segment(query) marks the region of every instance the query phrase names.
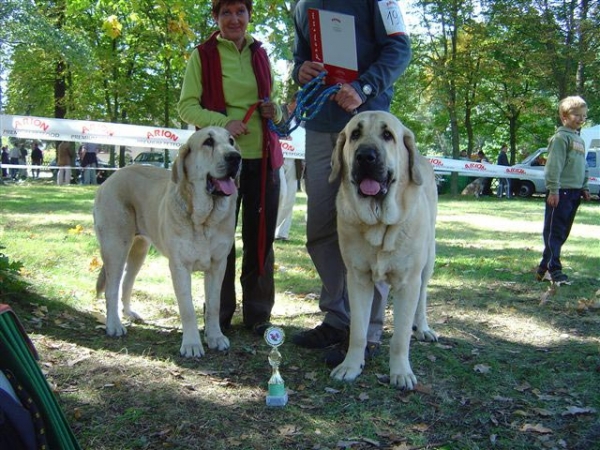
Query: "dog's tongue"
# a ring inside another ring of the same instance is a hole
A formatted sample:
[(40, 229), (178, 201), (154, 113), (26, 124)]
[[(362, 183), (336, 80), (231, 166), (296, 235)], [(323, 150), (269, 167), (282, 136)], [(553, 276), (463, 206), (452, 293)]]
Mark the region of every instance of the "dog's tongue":
[(360, 184), (360, 190), (362, 194), (370, 196), (373, 196), (378, 194), (380, 190), (380, 184), (374, 180), (370, 179), (364, 179)]
[(236, 185), (232, 178), (224, 178), (222, 179), (214, 179), (213, 182), (217, 190), (221, 192), (225, 195), (230, 195), (234, 193), (236, 189)]

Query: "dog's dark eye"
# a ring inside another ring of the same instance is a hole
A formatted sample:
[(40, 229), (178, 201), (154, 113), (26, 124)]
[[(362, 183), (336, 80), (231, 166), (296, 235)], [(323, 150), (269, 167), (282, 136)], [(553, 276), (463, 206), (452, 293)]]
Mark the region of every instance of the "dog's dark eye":
[(360, 138), (361, 134), (360, 130), (359, 129), (355, 129), (351, 134), (350, 136), (350, 140), (357, 140)]
[(235, 141), (231, 136), (229, 139), (229, 144), (233, 146), (235, 145)]
[(213, 147), (215, 143), (213, 137), (211, 137), (213, 136), (209, 137), (205, 140), (203, 145)]
[(382, 136), (385, 141), (390, 141), (394, 140), (394, 137), (392, 133), (388, 130), (384, 130)]

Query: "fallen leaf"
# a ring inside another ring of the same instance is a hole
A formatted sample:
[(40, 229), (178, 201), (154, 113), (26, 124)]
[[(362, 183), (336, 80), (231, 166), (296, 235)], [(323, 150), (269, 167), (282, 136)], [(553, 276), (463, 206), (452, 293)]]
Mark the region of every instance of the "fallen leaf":
[(302, 428), (295, 425), (284, 425), (278, 429), (278, 433), (282, 436), (293, 436), (299, 434), (299, 433)]
[(80, 362), (81, 362), (91, 357), (89, 356), (91, 355), (86, 355), (82, 356), (73, 360), (68, 361), (67, 364), (68, 367), (72, 367)]
[(521, 427), (520, 431), (527, 432), (533, 432), (541, 434), (550, 434), (554, 432), (549, 428), (545, 427), (541, 424), (532, 425), (530, 424), (525, 424)]
[(514, 388), (516, 391), (520, 392), (524, 392), (530, 389), (531, 389), (531, 385), (529, 383), (525, 382), (520, 385)]
[(312, 381), (316, 381), (317, 377), (317, 373), (315, 372), (307, 372), (306, 374), (305, 372), (304, 378)]
[(491, 367), (485, 364), (478, 364), (474, 366), (474, 371), (479, 373), (486, 374), (490, 372), (491, 368)]
[(380, 442), (369, 438), (362, 438), (363, 441), (371, 445), (372, 446), (379, 448), (381, 446)]
[(332, 394), (337, 394), (341, 391), (330, 387), (325, 387), (325, 392)]
[(392, 450), (411, 450), (412, 447), (407, 444), (404, 442), (394, 446), (393, 445)]
[(544, 417), (549, 417), (553, 415), (553, 412), (549, 410), (541, 408), (533, 408), (532, 411), (536, 413), (538, 415)]
[(588, 407), (580, 408), (582, 407), (572, 406), (571, 406), (566, 408), (567, 411), (563, 412), (562, 416), (574, 415), (591, 414), (595, 414), (596, 410), (594, 408)]
[(368, 398), (370, 398), (368, 394), (363, 392), (359, 394), (358, 399), (361, 401), (365, 401), (370, 399)]

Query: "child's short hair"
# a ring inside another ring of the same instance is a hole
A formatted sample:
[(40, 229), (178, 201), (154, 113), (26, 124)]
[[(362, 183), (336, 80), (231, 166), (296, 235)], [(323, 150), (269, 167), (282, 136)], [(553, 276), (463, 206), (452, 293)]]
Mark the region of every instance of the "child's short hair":
[(562, 117), (577, 109), (586, 108), (587, 110), (587, 105), (584, 99), (579, 96), (570, 96), (562, 99), (559, 103), (558, 108), (559, 116)]

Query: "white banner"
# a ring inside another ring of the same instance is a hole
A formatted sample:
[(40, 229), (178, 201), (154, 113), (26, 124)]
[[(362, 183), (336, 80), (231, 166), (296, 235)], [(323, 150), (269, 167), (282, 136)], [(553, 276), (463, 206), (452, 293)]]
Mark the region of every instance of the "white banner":
[[(3, 136), (14, 138), (63, 141), (88, 142), (111, 145), (168, 149), (178, 149), (195, 130), (189, 130), (88, 121), (47, 118), (28, 116), (0, 115), (0, 129)], [(437, 173), (457, 172), (465, 176), (529, 179), (541, 179), (545, 176), (542, 171), (510, 166), (499, 166), (493, 164), (433, 157), (427, 157)], [(300, 126), (292, 133), (291, 140), (281, 139), (282, 149), (286, 158), (304, 159), (305, 130)], [(589, 177), (589, 184), (600, 184), (598, 177)]]
[(178, 149), (194, 131), (178, 129), (90, 121), (61, 119), (26, 116), (2, 115), (0, 119), (0, 127), (2, 136), (14, 138), (62, 141), (88, 142), (100, 144), (123, 146), (159, 148), (164, 149)]
[[(460, 160), (432, 157), (428, 157), (428, 159), (437, 173), (443, 173), (458, 172), (460, 176), (481, 177), (506, 178), (529, 179), (544, 179), (544, 171), (511, 166), (503, 166), (465, 160)], [(589, 177), (588, 184), (600, 184), (600, 180), (596, 177)]]
[(289, 139), (285, 138), (280, 138), (280, 142), (284, 158), (297, 159), (304, 159), (305, 155), (305, 129), (300, 126), (293, 131)]

